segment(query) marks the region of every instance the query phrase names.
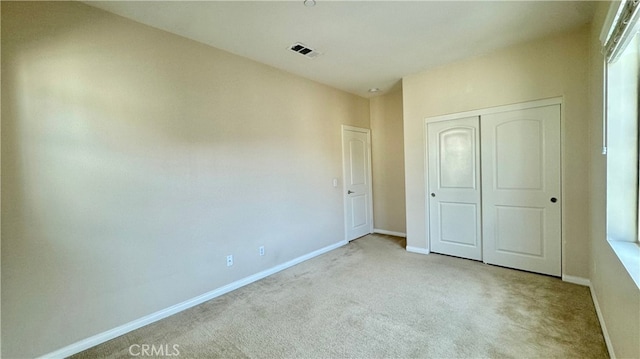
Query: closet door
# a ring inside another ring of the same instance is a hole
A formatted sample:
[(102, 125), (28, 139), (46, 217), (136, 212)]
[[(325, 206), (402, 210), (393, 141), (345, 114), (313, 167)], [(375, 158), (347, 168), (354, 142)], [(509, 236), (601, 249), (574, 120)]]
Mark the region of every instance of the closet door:
[(431, 123), (427, 124), (429, 175), (429, 210), (430, 250), (434, 252), (482, 261), (481, 230), (480, 180), (479, 166), (480, 158), (479, 135), (479, 117), (471, 117), (462, 119)]
[(561, 276), (561, 236), (560, 149), (560, 105), (547, 106), (499, 113), (482, 116), (482, 132), (481, 136), (482, 150), (481, 161), (482, 171), (483, 251), (484, 261), (488, 263), (556, 276)]

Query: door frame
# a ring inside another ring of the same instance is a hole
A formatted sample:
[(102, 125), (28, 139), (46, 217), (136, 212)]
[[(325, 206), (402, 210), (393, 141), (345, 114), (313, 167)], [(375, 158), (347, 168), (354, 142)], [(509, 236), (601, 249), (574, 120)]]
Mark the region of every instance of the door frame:
[[(560, 105), (560, 190), (562, 194), (566, 193), (565, 188), (564, 176), (565, 172), (565, 149), (564, 145), (565, 141), (565, 109), (563, 96), (555, 97), (525, 102), (506, 105), (485, 108), (436, 116), (426, 117), (423, 122), (423, 140), (424, 160), (424, 199), (426, 235), (426, 250), (420, 253), (430, 254), (431, 244), (429, 221), (430, 216), (429, 207), (429, 199), (427, 194), (429, 193), (429, 166), (427, 136), (427, 123), (446, 121), (467, 117), (480, 116), (480, 126), (482, 123), (482, 116), (490, 114), (527, 109), (552, 105)], [(563, 280), (565, 276), (564, 271), (566, 267), (565, 252), (565, 240), (566, 236), (565, 215), (566, 211), (565, 204), (566, 201), (561, 201), (561, 216), (561, 273)]]
[(373, 206), (372, 173), (371, 134), (371, 129), (362, 128), (346, 125), (341, 125), (341, 144), (342, 152), (341, 150), (342, 174), (342, 190), (343, 210), (344, 232), (344, 237), (346, 241), (351, 241), (348, 237), (348, 230), (347, 226), (348, 222), (347, 217), (347, 198), (346, 196), (347, 188), (345, 180), (346, 176), (346, 163), (344, 162), (345, 154), (344, 141), (345, 131), (360, 132), (366, 134), (367, 138), (367, 160), (366, 158), (368, 169), (366, 176), (369, 184), (368, 188), (369, 204), (367, 210), (370, 224), (369, 229), (369, 233), (373, 233), (374, 224), (373, 221)]

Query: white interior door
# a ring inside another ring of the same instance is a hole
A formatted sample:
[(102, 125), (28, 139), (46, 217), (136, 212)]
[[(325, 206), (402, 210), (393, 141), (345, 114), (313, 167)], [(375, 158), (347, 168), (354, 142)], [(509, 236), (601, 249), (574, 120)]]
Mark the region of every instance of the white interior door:
[(499, 113), (482, 116), (482, 131), (481, 135), (482, 151), (481, 159), (482, 173), (483, 251), (484, 262), (556, 276), (561, 275), (560, 135), (560, 105), (547, 106)]
[(475, 117), (432, 123), (427, 124), (428, 141), (429, 181), (429, 222), (431, 251), (434, 252), (478, 260), (482, 260), (480, 171), (479, 118)]
[(348, 240), (352, 240), (373, 232), (372, 213), (370, 141), (370, 134), (369, 130), (343, 126), (343, 153), (344, 191), (346, 238)]

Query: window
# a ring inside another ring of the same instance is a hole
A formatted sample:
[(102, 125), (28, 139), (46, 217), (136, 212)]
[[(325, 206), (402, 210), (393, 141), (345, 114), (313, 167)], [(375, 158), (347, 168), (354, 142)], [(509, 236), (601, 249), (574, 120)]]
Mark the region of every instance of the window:
[(637, 33), (613, 63), (609, 63), (607, 67), (607, 210), (607, 231), (610, 238), (615, 240), (638, 241), (638, 235), (638, 117), (638, 37)]
[(640, 288), (640, 187), (640, 148), (639, 144), (640, 132), (639, 120), (640, 72), (640, 0), (624, 0), (612, 4), (601, 38), (604, 44), (603, 51), (605, 58), (605, 128), (603, 153), (607, 153), (607, 184), (606, 193), (607, 239), (612, 248), (639, 288)]

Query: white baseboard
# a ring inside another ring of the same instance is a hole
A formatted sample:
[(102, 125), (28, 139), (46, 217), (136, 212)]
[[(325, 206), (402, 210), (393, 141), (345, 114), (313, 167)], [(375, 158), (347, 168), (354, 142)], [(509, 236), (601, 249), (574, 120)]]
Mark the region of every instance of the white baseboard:
[(408, 246), (406, 247), (406, 251), (414, 253), (423, 254), (429, 254), (430, 252), (428, 249), (424, 248)]
[(562, 280), (566, 282), (584, 286), (590, 287), (591, 283), (589, 279), (575, 276), (566, 275), (562, 274)]
[(391, 231), (386, 230), (382, 229), (376, 229), (374, 228), (373, 232), (375, 233), (394, 236), (405, 238), (406, 238), (406, 233)]
[(349, 243), (345, 240), (320, 249), (271, 268), (239, 280), (201, 295), (143, 317), (112, 329), (77, 342), (45, 355), (40, 358), (65, 358), (70, 356), (147, 325), (220, 296), (234, 290), (259, 280), (300, 263), (340, 247)]
[(608, 351), (609, 355), (611, 359), (616, 359), (615, 353), (613, 347), (604, 319), (603, 315), (600, 308), (595, 291), (591, 283), (589, 286), (591, 295), (597, 315), (602, 331)]

